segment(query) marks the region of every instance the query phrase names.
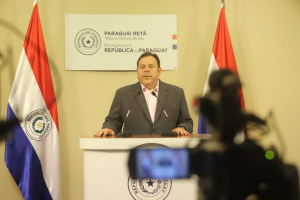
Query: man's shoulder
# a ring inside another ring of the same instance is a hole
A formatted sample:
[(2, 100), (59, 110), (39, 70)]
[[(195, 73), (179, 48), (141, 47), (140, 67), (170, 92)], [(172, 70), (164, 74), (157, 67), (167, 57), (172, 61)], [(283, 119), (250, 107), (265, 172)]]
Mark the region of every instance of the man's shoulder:
[(182, 91), (183, 89), (175, 85), (170, 84), (160, 81), (161, 87), (164, 88), (165, 88), (172, 91), (172, 90), (175, 91)]
[(142, 87), (138, 84), (140, 83), (138, 81), (137, 83), (129, 85), (124, 86), (116, 90), (119, 92), (125, 92), (130, 90), (137, 91)]

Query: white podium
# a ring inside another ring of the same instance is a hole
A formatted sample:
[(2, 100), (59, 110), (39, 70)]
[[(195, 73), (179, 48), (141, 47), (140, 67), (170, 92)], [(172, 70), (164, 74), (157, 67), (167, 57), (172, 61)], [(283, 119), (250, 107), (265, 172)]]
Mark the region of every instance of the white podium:
[(131, 179), (127, 165), (130, 149), (140, 146), (143, 147), (160, 147), (181, 148), (186, 147), (189, 143), (189, 147), (193, 147), (199, 143), (201, 139), (208, 139), (210, 135), (191, 136), (193, 137), (186, 136), (171, 138), (167, 138), (155, 135), (151, 136), (134, 136), (130, 138), (107, 137), (101, 138), (95, 138), (91, 136), (84, 136), (80, 138), (80, 148), (83, 149), (84, 163), (84, 200), (111, 200), (130, 200), (134, 199), (139, 200), (161, 200), (165, 199), (174, 200), (181, 200), (185, 199), (194, 200), (198, 199), (198, 180), (197, 176), (193, 176), (191, 179), (173, 180), (167, 179), (163, 180), (147, 179), (142, 180), (138, 179), (137, 180)]

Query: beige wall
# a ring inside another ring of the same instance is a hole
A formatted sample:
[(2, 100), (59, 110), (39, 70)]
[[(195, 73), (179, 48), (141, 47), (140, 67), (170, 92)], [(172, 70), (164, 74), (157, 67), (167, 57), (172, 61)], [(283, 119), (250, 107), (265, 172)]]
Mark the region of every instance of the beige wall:
[[(62, 189), (63, 199), (83, 200), (83, 166), (82, 151), (79, 147), (79, 136), (84, 135), (91, 135), (99, 130), (109, 109), (115, 90), (120, 87), (137, 81), (135, 72), (68, 71), (64, 71), (64, 14), (68, 13), (77, 14), (176, 14), (178, 21), (178, 71), (163, 71), (161, 79), (166, 82), (177, 85), (185, 89), (186, 97), (189, 104), (196, 95), (200, 95), (203, 89), (212, 49), (220, 7), (220, 0), (154, 0), (150, 1), (140, 0), (84, 0), (59, 0), (45, 1), (39, 0), (39, 9), (51, 71), (58, 103), (61, 151)], [(236, 0), (228, 0), (226, 7), (227, 20), (240, 76), (244, 84), (244, 92), (246, 109), (257, 113), (264, 117), (271, 108), (274, 112), (286, 146), (286, 161), (294, 163), (300, 166), (299, 150), (300, 134), (299, 120), (300, 106), (300, 66), (299, 62), (300, 48), (300, 0), (254, 0), (250, 1)], [(0, 0), (0, 52), (2, 56), (0, 60), (0, 119), (5, 120), (7, 102), (32, 10), (32, 0), (15, 0), (6, 1)], [(0, 164), (0, 199), (23, 199), (17, 187), (9, 173), (2, 158)], [(194, 130), (198, 126), (197, 115), (190, 110), (195, 123)], [(0, 143), (0, 154), (4, 155), (4, 144)], [(277, 144), (274, 136), (270, 138)]]

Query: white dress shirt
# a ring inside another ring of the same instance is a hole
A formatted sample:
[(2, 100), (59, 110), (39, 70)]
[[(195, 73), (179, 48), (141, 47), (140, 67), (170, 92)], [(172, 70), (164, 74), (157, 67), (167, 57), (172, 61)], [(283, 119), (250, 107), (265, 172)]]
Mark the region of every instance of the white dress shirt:
[(154, 123), (156, 110), (157, 102), (157, 98), (150, 93), (152, 92), (153, 90), (156, 94), (158, 98), (158, 90), (159, 86), (159, 82), (158, 80), (156, 87), (152, 90), (151, 90), (147, 88), (141, 84), (142, 89), (147, 103), (150, 115), (153, 123)]

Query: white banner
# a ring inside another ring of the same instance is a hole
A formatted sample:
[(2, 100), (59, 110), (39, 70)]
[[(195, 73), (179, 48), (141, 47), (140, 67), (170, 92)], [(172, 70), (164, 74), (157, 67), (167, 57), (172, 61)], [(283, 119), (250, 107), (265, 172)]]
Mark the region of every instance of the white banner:
[(65, 70), (136, 70), (136, 64), (137, 60), (142, 53), (149, 51), (158, 55), (161, 61), (161, 66), (163, 70), (177, 70), (177, 20), (176, 15), (111, 15), (77, 14), (65, 14)]

